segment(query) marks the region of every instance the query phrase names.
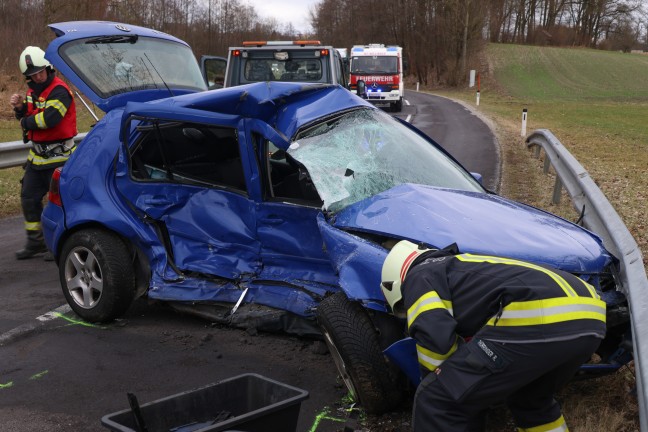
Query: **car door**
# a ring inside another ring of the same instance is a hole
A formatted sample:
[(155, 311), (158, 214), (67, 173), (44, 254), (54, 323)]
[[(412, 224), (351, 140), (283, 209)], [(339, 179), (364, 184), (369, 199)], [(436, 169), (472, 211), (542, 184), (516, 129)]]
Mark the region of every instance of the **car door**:
[(224, 87), (227, 63), (227, 59), (223, 57), (203, 55), (200, 60), (201, 71), (207, 85), (210, 90)]
[(123, 146), (117, 167), (117, 189), (124, 199), (147, 221), (155, 226), (168, 258), (181, 271), (239, 280), (253, 277), (260, 270), (260, 246), (256, 238), (255, 207), (248, 197), (246, 179), (242, 162), (237, 128), (232, 124), (222, 125), (144, 118), (132, 119), (130, 127), (131, 133), (126, 146)]
[(307, 176), (305, 169), (287, 155), (285, 151), (278, 149), (268, 140), (258, 137), (260, 144), (257, 152), (261, 182), (263, 186), (263, 196), (256, 208), (257, 220), (257, 235), (261, 245), (261, 260), (264, 267), (260, 278), (287, 281), (300, 284), (306, 281), (337, 286), (337, 278), (326, 253), (318, 225), (317, 218), (321, 212), (322, 202)]

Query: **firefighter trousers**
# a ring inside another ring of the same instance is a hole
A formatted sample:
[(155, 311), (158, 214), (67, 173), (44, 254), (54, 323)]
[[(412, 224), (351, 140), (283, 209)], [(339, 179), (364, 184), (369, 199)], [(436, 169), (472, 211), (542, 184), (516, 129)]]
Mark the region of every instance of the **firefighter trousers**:
[(49, 190), (50, 181), (55, 168), (34, 169), (32, 163), (26, 163), (25, 170), (21, 183), (21, 204), (25, 221), (25, 227), (28, 233), (32, 231), (36, 233), (41, 233), (41, 227), (40, 222), (43, 209), (43, 199)]
[(559, 406), (553, 395), (575, 375), (581, 365), (589, 360), (602, 340), (594, 336), (581, 336), (574, 340), (528, 343), (505, 343), (483, 340), (477, 337), (460, 346), (458, 350), (437, 369), (437, 373), (429, 373), (416, 390), (412, 420), (413, 432), (484, 432), (486, 411), (494, 405), (506, 402), (520, 431), (532, 431), (541, 425), (545, 430), (568, 431)]

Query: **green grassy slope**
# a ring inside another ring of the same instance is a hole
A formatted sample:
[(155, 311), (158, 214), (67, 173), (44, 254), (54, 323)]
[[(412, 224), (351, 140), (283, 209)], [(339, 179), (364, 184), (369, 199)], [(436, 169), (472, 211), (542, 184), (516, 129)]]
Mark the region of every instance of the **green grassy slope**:
[(648, 55), (628, 54), (616, 52), (580, 49), (494, 44), (489, 44), (487, 54), (493, 70), (495, 79), (505, 87), (511, 96), (540, 102), (560, 100), (569, 101), (598, 101), (643, 102), (648, 101)]

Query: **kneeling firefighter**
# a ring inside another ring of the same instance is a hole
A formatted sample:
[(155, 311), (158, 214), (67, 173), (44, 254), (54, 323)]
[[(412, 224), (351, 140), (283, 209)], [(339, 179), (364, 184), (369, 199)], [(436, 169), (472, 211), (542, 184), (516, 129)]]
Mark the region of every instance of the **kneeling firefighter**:
[[(21, 182), (21, 203), (24, 216), (27, 239), (25, 247), (15, 253), (18, 260), (30, 258), (38, 254), (47, 252), (41, 228), (42, 201), (49, 188), (50, 180), (55, 169), (63, 165), (76, 148), (73, 138), (77, 135), (76, 110), (73, 96), (68, 86), (57, 77), (50, 63), (46, 60), (44, 50), (30, 45), (21, 53), (19, 61), (20, 70), (25, 77), (29, 88), (24, 98), (18, 94), (13, 94), (9, 99), (23, 130), (23, 142), (32, 145)], [(52, 256), (47, 253), (46, 259)]]
[(455, 244), (440, 250), (423, 248), (407, 241), (400, 241), (389, 253), (383, 265), (381, 288), (395, 315), (406, 318), (410, 336), (416, 341), (418, 358), (423, 378), (416, 392), (412, 417), (413, 430), (419, 432), (484, 431), (487, 408), (504, 401), (511, 411), (519, 431), (535, 432), (568, 431), (559, 405), (554, 398), (556, 391), (573, 377), (581, 365), (589, 360), (605, 336), (606, 326), (606, 306), (592, 286), (572, 274), (527, 262), (499, 257), (461, 254)]

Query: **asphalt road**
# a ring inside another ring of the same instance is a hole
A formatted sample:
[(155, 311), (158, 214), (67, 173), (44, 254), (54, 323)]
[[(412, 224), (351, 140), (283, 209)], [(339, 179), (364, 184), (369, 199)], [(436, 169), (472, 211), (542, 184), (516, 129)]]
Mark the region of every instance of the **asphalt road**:
[[(265, 334), (219, 326), (198, 318), (177, 313), (164, 304), (138, 301), (122, 319), (108, 325), (94, 326), (78, 321), (66, 306), (59, 283), (57, 266), (40, 258), (16, 262), (14, 255), (24, 241), (21, 217), (0, 219), (0, 297), (2, 303), (0, 319), (0, 430), (10, 432), (51, 431), (106, 431), (100, 422), (101, 416), (128, 408), (127, 392), (134, 393), (141, 404), (251, 372), (308, 391), (310, 397), (301, 403), (297, 432), (334, 432), (343, 430), (349, 404), (345, 400), (346, 392), (323, 342), (283, 335)], [(437, 140), (469, 170), (482, 173), (486, 188), (496, 190), (499, 183), (499, 161), (496, 144), (487, 126), (463, 106), (439, 97), (408, 91), (400, 118), (406, 118)], [(376, 426), (374, 430), (408, 430), (400, 416), (398, 425)]]

